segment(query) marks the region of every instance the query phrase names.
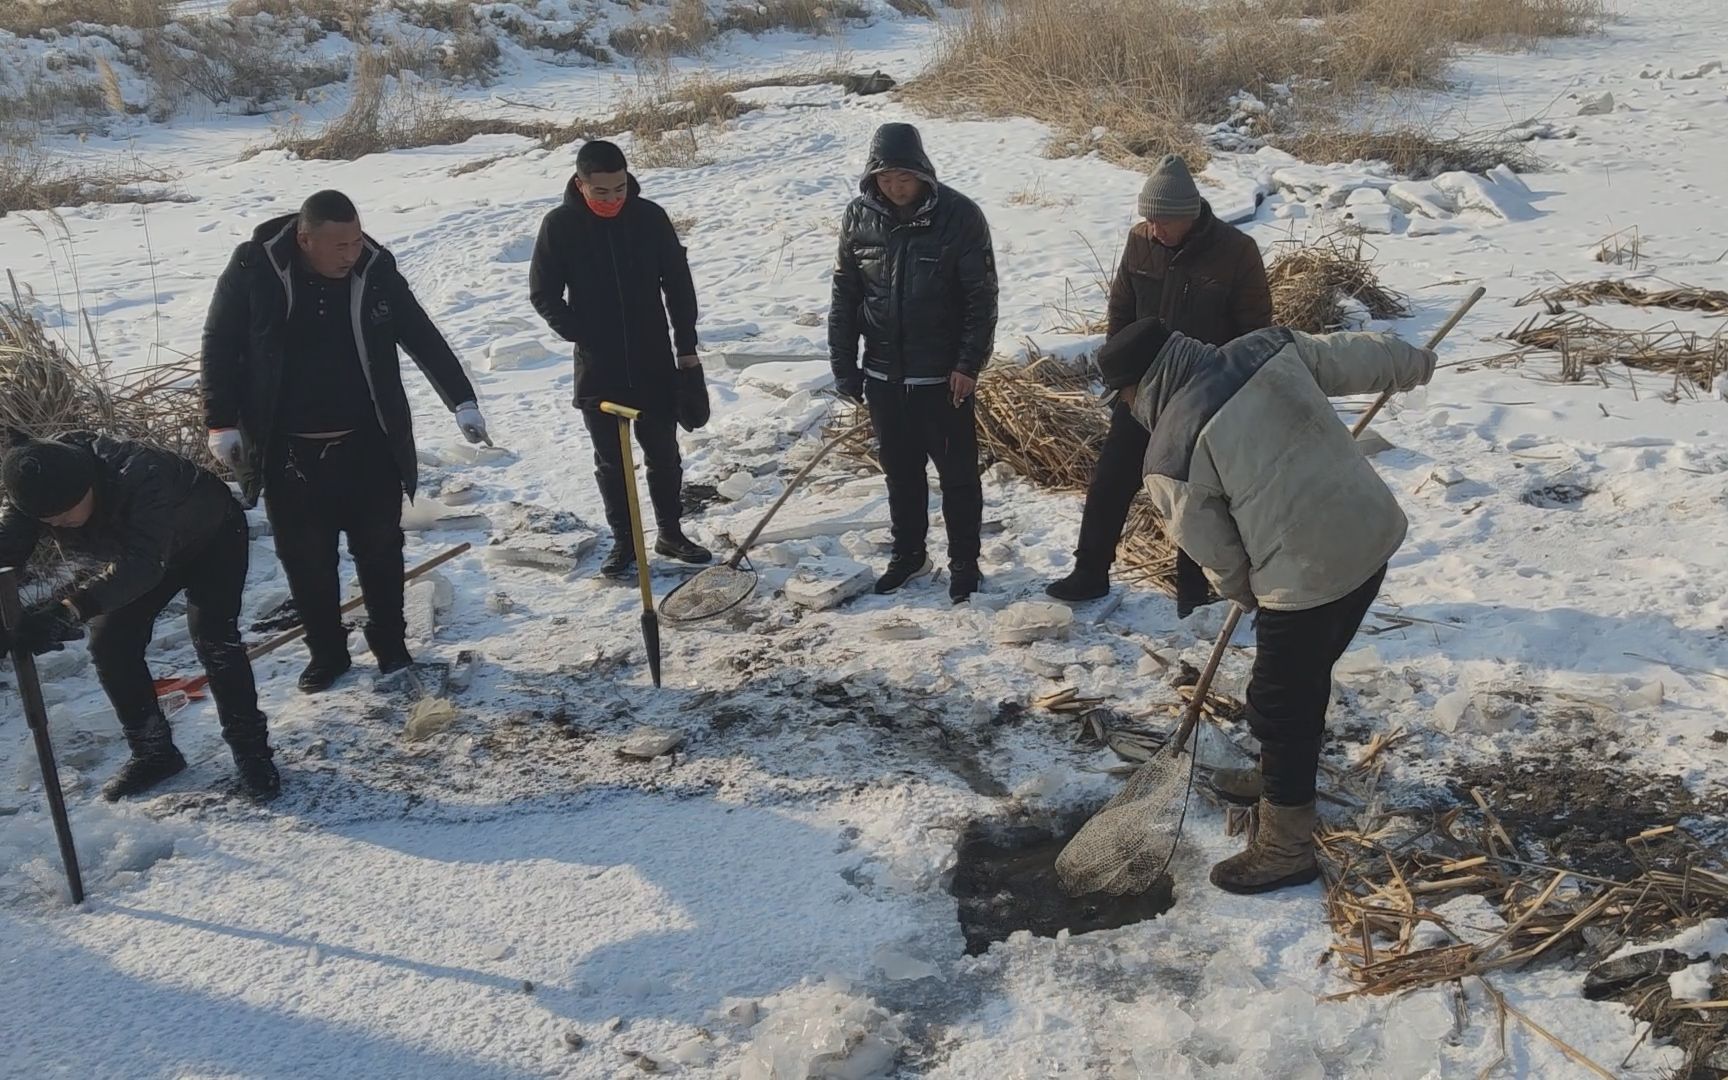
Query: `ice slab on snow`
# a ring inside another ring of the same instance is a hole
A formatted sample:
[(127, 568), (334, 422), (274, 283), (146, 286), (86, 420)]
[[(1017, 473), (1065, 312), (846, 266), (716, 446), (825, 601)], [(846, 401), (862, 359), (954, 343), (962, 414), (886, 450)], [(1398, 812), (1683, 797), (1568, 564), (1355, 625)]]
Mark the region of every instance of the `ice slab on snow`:
[(1472, 210), (1487, 213), (1509, 222), (1527, 221), (1536, 216), (1527, 199), (1527, 188), (1497, 183), (1476, 174), (1455, 171), (1438, 175), (1432, 182), (1435, 188), (1452, 198), (1461, 211)]
[(523, 370), (560, 360), (561, 356), (552, 350), (537, 337), (518, 337), (494, 341), (487, 348), (481, 362), (480, 371), (491, 372)]
[(801, 606), (815, 610), (824, 610), (835, 607), (863, 593), (873, 584), (876, 574), (870, 567), (850, 559), (828, 557), (817, 560), (796, 572), (786, 583), (784, 590), (788, 599)]
[(1064, 604), (1042, 601), (1023, 601), (1011, 605), (996, 615), (994, 621), (994, 637), (998, 644), (1025, 644), (1066, 636), (1074, 624), (1073, 610)]
[(764, 1000), (766, 1017), (754, 1026), (738, 1072), (740, 1080), (806, 1080), (813, 1077), (828, 1080), (860, 1080), (889, 1075), (904, 1038), (897, 1020), (871, 1001), (833, 985), (807, 983)]

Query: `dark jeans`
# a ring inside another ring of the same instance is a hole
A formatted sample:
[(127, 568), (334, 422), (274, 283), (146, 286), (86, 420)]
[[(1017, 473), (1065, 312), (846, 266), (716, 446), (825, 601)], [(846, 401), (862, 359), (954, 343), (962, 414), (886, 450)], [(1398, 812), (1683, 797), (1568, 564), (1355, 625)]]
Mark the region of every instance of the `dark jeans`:
[(1376, 596), (1387, 570), (1383, 566), (1365, 583), (1344, 597), (1319, 607), (1300, 611), (1260, 610), (1256, 617), (1257, 651), (1247, 692), (1247, 718), (1251, 731), (1260, 742), (1266, 800), (1277, 806), (1302, 806), (1314, 801), (1320, 749), (1331, 690), (1333, 667), (1353, 639)]
[(911, 386), (866, 377), (866, 397), (888, 488), (894, 554), (906, 557), (925, 550), (928, 531), (928, 500), (927, 463), (933, 462), (939, 475), (951, 562), (976, 562), (980, 554), (983, 499), (979, 470), (974, 398), (954, 407), (947, 385)]
[(88, 649), (103, 688), (128, 735), (138, 734), (159, 712), (153, 678), (144, 658), (158, 617), (175, 594), (185, 591), (187, 624), (197, 654), (207, 674), (224, 736), (237, 749), (263, 744), (266, 736), (265, 719), (259, 710), (253, 672), (241, 638), (238, 621), (248, 565), (249, 547), (247, 524), (238, 504), (233, 505), (217, 536), (206, 546), (168, 569), (158, 585), (134, 601), (90, 621)]
[[(1128, 406), (1118, 401), (1112, 409), (1110, 425), (1086, 496), (1076, 554), (1076, 570), (1107, 575), (1112, 567), (1131, 505), (1142, 486), (1143, 464), (1150, 438), (1149, 432), (1134, 418)], [(1179, 606), (1188, 607), (1202, 606), (1211, 597), (1210, 587), (1200, 566), (1178, 549), (1174, 580)]]
[[(677, 440), (677, 426), (674, 418), (644, 414), (631, 424), (646, 465), (648, 489), (658, 529), (663, 532), (679, 531), (682, 514), (682, 462)], [(609, 526), (618, 541), (628, 543), (632, 533), (618, 417), (593, 409), (583, 409), (582, 413), (593, 445), (596, 478), (602, 497)]]
[(376, 657), (404, 655), (402, 489), (400, 477), (381, 432), (367, 429), (336, 439), (289, 438), (272, 457), (264, 497), (279, 559), (283, 565), (312, 657), (319, 660), (347, 654), (347, 633), (341, 621), (338, 540), (344, 532), (356, 566), (368, 616), (366, 634)]

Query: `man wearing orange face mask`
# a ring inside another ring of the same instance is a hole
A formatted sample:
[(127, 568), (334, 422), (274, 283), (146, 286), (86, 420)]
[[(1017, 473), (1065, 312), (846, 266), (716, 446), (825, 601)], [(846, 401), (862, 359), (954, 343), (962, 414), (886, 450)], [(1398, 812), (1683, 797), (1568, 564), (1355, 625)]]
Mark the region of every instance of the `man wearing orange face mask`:
[(613, 579), (634, 580), (636, 569), (623, 458), (615, 419), (598, 409), (603, 400), (642, 410), (633, 426), (646, 463), (649, 490), (658, 529), (655, 552), (686, 563), (707, 563), (712, 554), (682, 533), (682, 463), (677, 441), (678, 370), (697, 367), (697, 301), (686, 252), (665, 210), (643, 197), (619, 146), (597, 139), (582, 146), (561, 204), (545, 215), (530, 266), (530, 300), (552, 330), (575, 347), (575, 405), (581, 409), (593, 443), (597, 480), (615, 542), (600, 572)]

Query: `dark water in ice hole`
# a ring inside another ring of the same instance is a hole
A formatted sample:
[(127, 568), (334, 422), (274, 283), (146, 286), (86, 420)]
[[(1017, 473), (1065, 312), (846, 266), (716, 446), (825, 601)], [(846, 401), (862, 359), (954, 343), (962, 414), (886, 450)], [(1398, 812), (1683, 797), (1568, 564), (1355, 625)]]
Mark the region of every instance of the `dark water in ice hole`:
[(1064, 846), (1085, 821), (1084, 815), (1054, 828), (1026, 824), (1010, 825), (997, 822), (974, 822), (962, 836), (949, 891), (955, 896), (968, 955), (978, 955), (1016, 931), (1027, 930), (1038, 936), (1053, 937), (1065, 928), (1074, 934), (1121, 927), (1155, 918), (1174, 907), (1173, 881), (1167, 876), (1143, 894), (1118, 897), (1100, 893), (1071, 898), (1060, 888), (1053, 865)]

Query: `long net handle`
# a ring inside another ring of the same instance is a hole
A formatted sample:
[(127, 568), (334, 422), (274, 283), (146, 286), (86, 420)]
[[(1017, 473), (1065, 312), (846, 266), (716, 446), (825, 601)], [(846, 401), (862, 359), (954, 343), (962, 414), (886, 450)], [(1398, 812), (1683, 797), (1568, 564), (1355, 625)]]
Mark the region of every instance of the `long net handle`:
[[(1431, 336), (1425, 348), (1434, 350), (1464, 316), (1486, 293), (1485, 287), (1477, 286), (1450, 316)], [(1394, 391), (1388, 390), (1383, 392), (1367, 411), (1360, 417), (1352, 427), (1351, 432), (1353, 438), (1359, 436), (1389, 401)]]
[(832, 438), (823, 445), (814, 456), (793, 478), (742, 543), (727, 564), (734, 569), (738, 567), (751, 547), (775, 515), (792, 494), (828, 454), (842, 443), (856, 437), (866, 429), (856, 427)]
[[(1207, 664), (1194, 688), (1194, 695), (1186, 710), (1173, 742), (1176, 752), (1181, 752), (1198, 723), (1206, 699), (1223, 656), (1244, 612), (1240, 605), (1232, 602), (1231, 610), (1210, 654)], [(1430, 350), (1436, 348), (1465, 315), (1486, 293), (1485, 287), (1477, 286), (1431, 336), (1426, 346)], [(1352, 437), (1359, 436), (1390, 399), (1394, 391), (1388, 390), (1380, 395), (1370, 408), (1351, 428)]]

